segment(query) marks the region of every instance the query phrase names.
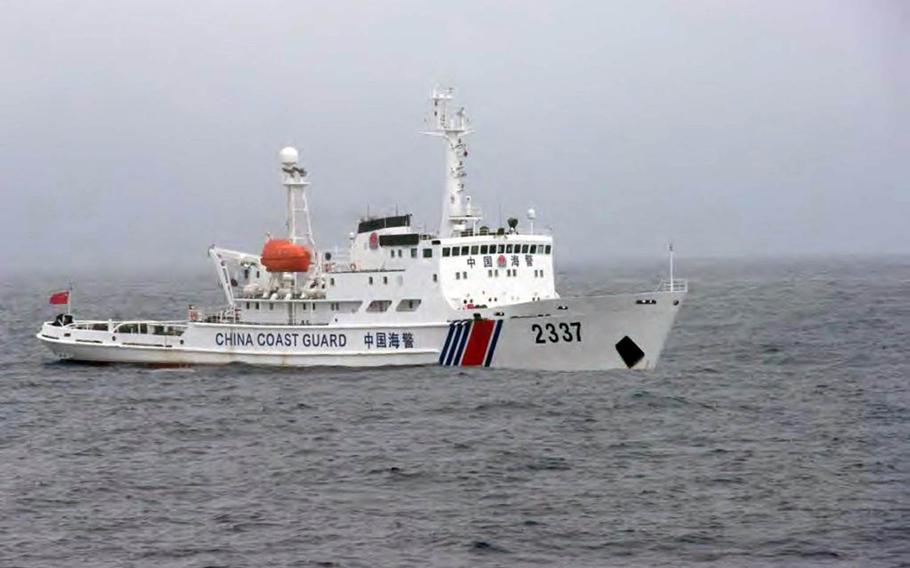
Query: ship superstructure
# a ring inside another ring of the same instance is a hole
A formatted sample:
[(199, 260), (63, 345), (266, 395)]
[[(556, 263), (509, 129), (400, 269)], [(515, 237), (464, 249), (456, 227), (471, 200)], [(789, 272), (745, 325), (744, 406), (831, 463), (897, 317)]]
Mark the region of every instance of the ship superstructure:
[(409, 214), (365, 217), (358, 222), (344, 253), (319, 249), (312, 231), (308, 191), (311, 183), (294, 147), (280, 151), (282, 181), (287, 193), (287, 237), (268, 239), (260, 255), (216, 247), (209, 249), (226, 301), (226, 308), (206, 312), (191, 306), (186, 320), (169, 322), (76, 320), (60, 317), (44, 324), (38, 336), (57, 356), (83, 360), (167, 364), (222, 363), (238, 362), (287, 366), (333, 365), (360, 366), (428, 364), (557, 369), (653, 368), (687, 289), (684, 280), (664, 283), (650, 293), (562, 299), (555, 290), (554, 257), (556, 252), (552, 236), (533, 229), (535, 210), (527, 211), (528, 227), (512, 217), (504, 227), (489, 227), (466, 191), (467, 135), (472, 132), (464, 108), (453, 109), (452, 89), (433, 89), (427, 134), (440, 138), (445, 146), (445, 185), (439, 229), (434, 233), (417, 231)]

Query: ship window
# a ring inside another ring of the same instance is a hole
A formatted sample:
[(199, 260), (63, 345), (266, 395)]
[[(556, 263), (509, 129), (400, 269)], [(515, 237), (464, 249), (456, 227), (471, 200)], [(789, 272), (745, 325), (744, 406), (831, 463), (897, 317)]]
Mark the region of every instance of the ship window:
[(533, 245), (533, 243), (530, 247), (530, 251), (528, 251), (532, 254), (536, 254), (537, 250), (537, 245)]
[(245, 308), (248, 309), (250, 309), (250, 302), (246, 302), (245, 304)]
[(460, 272), (456, 272), (456, 280), (460, 280), (461, 276), (461, 274)]
[(423, 258), (432, 258), (433, 254), (433, 249), (428, 248), (424, 248), (426, 249), (423, 249)]
[(410, 248), (411, 258), (417, 258), (417, 248), (412, 248), (411, 250)]
[(525, 244), (521, 246), (521, 253), (523, 254), (527, 254), (529, 251), (529, 245)]
[(458, 247), (452, 247), (452, 256), (459, 256), (460, 252), (460, 248)]
[(244, 269), (244, 276), (245, 280), (249, 280), (249, 276), (250, 272), (249, 268), (245, 268), (247, 269)]
[(256, 273), (256, 278), (259, 279), (260, 277), (260, 271), (257, 270)]
[(383, 276), (383, 284), (388, 284), (388, 278), (387, 276)]
[(415, 311), (419, 307), (421, 303), (421, 299), (406, 299), (400, 301), (395, 310), (399, 312), (404, 312)]
[(469, 246), (462, 246), (461, 249), (461, 255), (464, 256), (468, 255), (469, 253)]
[(498, 269), (495, 269), (494, 275), (497, 277), (498, 277)]
[(507, 243), (505, 252), (508, 253), (512, 253), (513, 251), (513, 246), (512, 244), (508, 244)]
[(260, 304), (261, 303), (257, 302), (255, 304), (255, 310), (259, 310), (260, 308)]
[(450, 255), (450, 251), (449, 247), (443, 247), (442, 251), (442, 255), (443, 257), (447, 257)]
[(493, 271), (492, 269), (488, 269), (488, 277), (492, 277), (493, 275)]
[(272, 311), (274, 310), (274, 305), (273, 303), (269, 303), (269, 310)]
[(373, 300), (368, 306), (366, 310), (368, 312), (383, 312), (387, 311), (391, 304), (391, 301), (387, 300)]
[(371, 275), (368, 279), (368, 283), (369, 285), (373, 285), (374, 281), (372, 276)]
[(335, 280), (334, 278), (330, 278), (330, 285), (333, 286), (335, 285)]
[(463, 279), (467, 279), (468, 275), (467, 272), (462, 272), (462, 277)]
[(479, 246), (477, 245), (473, 245), (470, 249), (470, 254), (475, 255), (479, 253)]
[(551, 252), (551, 245), (546, 245), (545, 250), (545, 254), (550, 254)]
[(488, 254), (488, 245), (481, 245), (480, 248), (480, 254), (484, 255)]
[(438, 278), (437, 274), (434, 273), (433, 276), (433, 282), (437, 282), (438, 280)]

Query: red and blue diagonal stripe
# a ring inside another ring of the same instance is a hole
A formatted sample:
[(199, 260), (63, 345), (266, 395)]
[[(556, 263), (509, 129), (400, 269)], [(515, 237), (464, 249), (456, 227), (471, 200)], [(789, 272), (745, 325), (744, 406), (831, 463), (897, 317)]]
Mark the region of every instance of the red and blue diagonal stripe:
[(439, 364), (445, 366), (490, 366), (502, 326), (503, 320), (495, 320), (480, 319), (456, 321), (450, 324), (447, 336), (439, 357)]

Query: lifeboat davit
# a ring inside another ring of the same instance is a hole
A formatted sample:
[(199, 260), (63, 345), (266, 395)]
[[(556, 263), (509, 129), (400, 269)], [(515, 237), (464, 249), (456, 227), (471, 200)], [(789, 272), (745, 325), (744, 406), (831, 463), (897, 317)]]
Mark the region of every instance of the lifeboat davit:
[(311, 255), (309, 249), (304, 246), (294, 244), (288, 240), (282, 239), (270, 239), (265, 244), (262, 251), (261, 261), (268, 272), (308, 272), (311, 262)]

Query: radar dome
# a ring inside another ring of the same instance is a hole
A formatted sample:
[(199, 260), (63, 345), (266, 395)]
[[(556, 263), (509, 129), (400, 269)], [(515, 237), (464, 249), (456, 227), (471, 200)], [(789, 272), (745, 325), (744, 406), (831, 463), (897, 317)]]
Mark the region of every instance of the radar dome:
[(284, 165), (293, 165), (297, 164), (299, 158), (299, 154), (296, 148), (292, 147), (285, 147), (279, 152), (281, 163)]

